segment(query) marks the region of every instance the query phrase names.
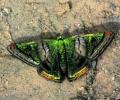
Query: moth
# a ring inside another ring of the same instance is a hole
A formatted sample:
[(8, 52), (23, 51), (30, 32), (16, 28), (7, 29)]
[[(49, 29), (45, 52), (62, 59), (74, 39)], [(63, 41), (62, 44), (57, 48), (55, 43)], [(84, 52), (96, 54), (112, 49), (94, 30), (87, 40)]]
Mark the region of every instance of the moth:
[(30, 39), (19, 41), (20, 42), (11, 43), (7, 48), (10, 53), (19, 59), (25, 62), (26, 63), (36, 67), (37, 68), (40, 75), (50, 80), (52, 80), (58, 82), (62, 82), (65, 78), (65, 77), (70, 81), (72, 81), (87, 73), (92, 66), (93, 64), (91, 63), (96, 62), (96, 61), (99, 56), (105, 49), (109, 44), (113, 38), (115, 34), (111, 32), (100, 32), (96, 33), (85, 34), (70, 36), (64, 37), (66, 36), (60, 36), (55, 38), (41, 39)]

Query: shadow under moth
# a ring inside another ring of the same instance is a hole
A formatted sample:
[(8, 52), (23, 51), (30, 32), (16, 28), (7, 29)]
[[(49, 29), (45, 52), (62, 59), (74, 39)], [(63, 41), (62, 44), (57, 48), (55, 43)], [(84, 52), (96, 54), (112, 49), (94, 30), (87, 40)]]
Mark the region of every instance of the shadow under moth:
[(62, 82), (66, 76), (69, 81), (72, 81), (83, 75), (88, 72), (89, 69), (93, 67), (92, 65), (94, 65), (91, 63), (95, 63), (100, 54), (102, 53), (109, 44), (113, 38), (115, 34), (111, 32), (100, 32), (93, 34), (84, 34), (72, 36), (64, 37), (66, 36), (60, 36), (55, 38), (41, 39), (33, 39), (23, 40), (18, 42), (12, 43), (7, 47), (9, 52), (16, 57), (30, 65), (34, 66), (39, 70), (39, 74), (50, 80), (52, 80), (58, 82)]

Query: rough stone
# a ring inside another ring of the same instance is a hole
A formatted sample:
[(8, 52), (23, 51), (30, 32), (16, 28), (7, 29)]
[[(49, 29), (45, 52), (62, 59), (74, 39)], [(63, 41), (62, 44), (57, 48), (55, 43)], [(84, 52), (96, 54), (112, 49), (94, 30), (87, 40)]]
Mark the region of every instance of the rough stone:
[[(120, 27), (120, 0), (1, 0), (0, 3), (0, 100), (59, 100), (116, 100), (120, 99), (120, 35), (119, 31)], [(98, 61), (96, 75), (95, 73), (91, 83), (91, 76), (88, 74), (72, 82), (68, 82), (66, 79), (63, 83), (57, 83), (46, 80), (37, 74), (36, 69), (22, 62), (9, 54), (6, 48), (10, 42), (15, 41), (19, 38), (22, 38), (26, 36), (32, 36), (41, 35), (50, 36), (55, 36), (59, 34), (65, 34), (67, 30), (68, 34), (84, 33), (88, 33), (101, 31), (102, 32), (107, 31), (111, 31), (117, 33), (113, 41), (105, 51), (99, 58)]]

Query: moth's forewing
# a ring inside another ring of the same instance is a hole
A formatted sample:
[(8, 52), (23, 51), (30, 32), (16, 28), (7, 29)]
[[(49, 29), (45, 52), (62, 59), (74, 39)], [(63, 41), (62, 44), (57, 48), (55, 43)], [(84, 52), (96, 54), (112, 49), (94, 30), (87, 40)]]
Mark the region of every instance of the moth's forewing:
[[(75, 42), (74, 42), (75, 44), (71, 46), (66, 47), (69, 48), (70, 48), (74, 46), (74, 48), (72, 52), (74, 52), (74, 54), (70, 54), (72, 53), (68, 52), (68, 55), (72, 55), (71, 59), (72, 58), (73, 59), (68, 60), (70, 61), (71, 64), (72, 62), (72, 67), (70, 64), (68, 67), (68, 78), (70, 81), (75, 79), (86, 73), (91, 66), (90, 66), (89, 61), (92, 60), (90, 61), (96, 60), (99, 55), (103, 52), (110, 42), (114, 36), (114, 33), (106, 32), (104, 33), (89, 34), (78, 36), (79, 37), (75, 37)], [(68, 51), (70, 50), (66, 50)]]
[(97, 57), (101, 56), (99, 55), (102, 54), (104, 50), (105, 50), (112, 40), (114, 38), (115, 34), (116, 33), (108, 32), (104, 32), (103, 35), (104, 35), (102, 40), (99, 45), (95, 48), (93, 53), (91, 54), (90, 59), (94, 60), (98, 58)]
[(19, 59), (27, 63), (28, 64), (29, 64), (33, 66), (38, 67), (40, 63), (39, 56), (38, 58), (37, 52), (37, 48), (38, 44), (36, 42), (32, 41), (28, 42), (24, 42), (16, 43), (11, 43), (7, 48), (10, 53)]

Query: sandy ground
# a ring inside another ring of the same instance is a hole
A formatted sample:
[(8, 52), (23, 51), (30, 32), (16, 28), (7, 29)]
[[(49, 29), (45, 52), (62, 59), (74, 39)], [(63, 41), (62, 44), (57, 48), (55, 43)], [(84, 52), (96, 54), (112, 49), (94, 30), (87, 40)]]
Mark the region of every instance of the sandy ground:
[[(120, 99), (120, 36), (119, 32), (120, 28), (120, 0), (0, 0), (0, 100), (116, 100)], [(38, 75), (36, 69), (17, 59), (10, 54), (9, 53), (6, 48), (12, 41), (17, 41), (18, 38), (28, 36), (34, 36), (39, 35), (46, 32), (46, 34), (42, 34), (46, 37), (49, 36), (55, 36), (59, 34), (64, 34), (66, 29), (70, 33), (68, 34), (85, 33), (96, 32), (100, 31), (102, 32), (107, 31), (111, 31), (117, 33), (113, 41), (105, 51), (98, 59), (97, 70), (96, 74), (92, 76), (89, 74), (82, 77), (72, 82), (68, 82), (67, 79), (62, 83), (57, 83), (49, 81), (45, 79)]]

